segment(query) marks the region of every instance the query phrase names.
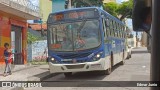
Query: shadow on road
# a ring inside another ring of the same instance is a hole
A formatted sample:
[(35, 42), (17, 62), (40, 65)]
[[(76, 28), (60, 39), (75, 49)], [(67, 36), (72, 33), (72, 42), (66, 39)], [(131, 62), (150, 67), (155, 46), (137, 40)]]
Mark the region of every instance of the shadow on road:
[(141, 51), (132, 51), (132, 54), (141, 54), (148, 53), (148, 51), (147, 50), (143, 50)]

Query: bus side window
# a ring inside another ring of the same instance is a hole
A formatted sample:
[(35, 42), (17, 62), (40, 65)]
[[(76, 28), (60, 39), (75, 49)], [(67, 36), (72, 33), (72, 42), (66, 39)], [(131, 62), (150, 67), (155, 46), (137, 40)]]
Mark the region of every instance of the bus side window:
[(120, 27), (121, 37), (122, 39), (122, 32), (123, 34), (122, 26), (121, 24)]
[(114, 37), (116, 37), (116, 24), (114, 20), (113, 22), (113, 29)]
[(104, 39), (106, 39), (106, 35), (107, 37), (106, 32), (106, 25), (104, 17), (102, 20), (103, 28), (104, 35)]
[(123, 38), (123, 33), (122, 24), (120, 30), (121, 28), (121, 38)]
[(115, 34), (117, 38), (118, 36), (117, 26), (117, 22), (115, 22)]
[(118, 38), (120, 38), (119, 26), (119, 23), (117, 23), (117, 28)]
[(109, 26), (110, 32), (110, 34), (113, 38), (113, 34), (112, 25), (112, 20), (110, 18), (109, 23), (110, 23)]
[(119, 38), (121, 38), (121, 33), (120, 28), (120, 24), (118, 22), (118, 26)]
[(124, 30), (122, 25), (122, 27), (122, 39), (123, 37)]
[(109, 20), (108, 17), (105, 21), (106, 28), (106, 32), (107, 36), (110, 36), (109, 24)]
[(122, 38), (124, 38), (124, 26), (122, 26)]

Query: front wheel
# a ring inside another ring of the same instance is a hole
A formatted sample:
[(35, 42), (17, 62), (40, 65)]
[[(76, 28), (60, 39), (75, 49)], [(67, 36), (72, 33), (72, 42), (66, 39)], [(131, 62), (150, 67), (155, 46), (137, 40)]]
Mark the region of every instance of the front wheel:
[(65, 77), (71, 77), (72, 76), (72, 72), (66, 72), (68, 73), (64, 73)]
[(112, 71), (112, 66), (111, 62), (113, 58), (112, 57), (111, 55), (111, 59), (109, 63), (109, 68), (103, 71), (103, 74), (106, 75), (110, 75)]

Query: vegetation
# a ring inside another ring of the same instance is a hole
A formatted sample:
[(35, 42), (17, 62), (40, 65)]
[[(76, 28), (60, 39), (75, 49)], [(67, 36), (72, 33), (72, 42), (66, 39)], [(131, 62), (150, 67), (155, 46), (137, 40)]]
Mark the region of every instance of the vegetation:
[(27, 32), (27, 43), (30, 44), (31, 44), (36, 41), (40, 40), (40, 37), (36, 36), (29, 32)]
[(102, 6), (103, 4), (103, 0), (72, 0), (72, 6), (79, 7), (84, 7), (97, 6)]
[(120, 20), (124, 20), (124, 18), (132, 18), (132, 12), (133, 4), (133, 0), (128, 0), (130, 1), (121, 2), (123, 3), (119, 4), (115, 2), (110, 2), (106, 4), (103, 5), (105, 6), (103, 6), (105, 10), (114, 16), (120, 19)]
[(117, 11), (119, 7), (119, 6), (120, 5), (115, 2), (111, 2), (104, 4), (103, 8), (105, 8), (103, 9), (112, 15), (118, 18), (118, 12)]
[(129, 0), (121, 3), (122, 4), (119, 4), (115, 2), (110, 2), (103, 5), (103, 0), (72, 0), (72, 6), (79, 7), (86, 7), (95, 6), (99, 6), (97, 7), (103, 6), (104, 10), (105, 10), (111, 14), (112, 15), (120, 19), (120, 20), (124, 20), (124, 18), (132, 18), (132, 12), (133, 4), (133, 0)]

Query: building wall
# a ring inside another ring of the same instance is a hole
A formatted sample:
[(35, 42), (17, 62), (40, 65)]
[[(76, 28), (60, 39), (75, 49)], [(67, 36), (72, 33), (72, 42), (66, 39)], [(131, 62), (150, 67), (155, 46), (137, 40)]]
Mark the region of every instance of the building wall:
[(40, 0), (40, 10), (42, 14), (42, 21), (46, 22), (49, 14), (52, 12), (52, 1), (50, 0)]
[(104, 0), (103, 3), (114, 2), (116, 2), (116, 0)]
[(48, 56), (47, 51), (48, 53), (47, 46), (47, 40), (39, 40), (41, 41), (37, 41), (32, 44), (32, 60), (41, 61), (42, 60), (46, 60), (47, 56)]
[(26, 50), (27, 40), (27, 31), (26, 33), (27, 25), (26, 20), (17, 16), (12, 15), (4, 12), (2, 11), (0, 11), (0, 64), (4, 64), (3, 52), (4, 50), (4, 43), (9, 43), (11, 49), (11, 25), (13, 25), (17, 26), (22, 27), (22, 54), (24, 65), (26, 62), (26, 58), (27, 54), (26, 56), (27, 48)]

